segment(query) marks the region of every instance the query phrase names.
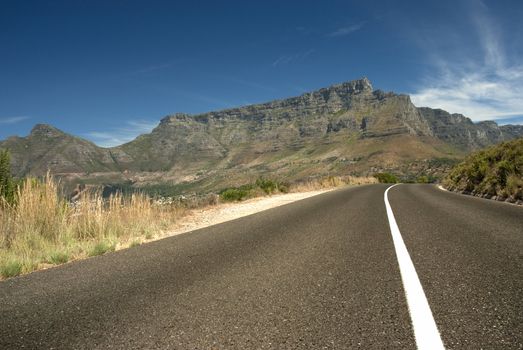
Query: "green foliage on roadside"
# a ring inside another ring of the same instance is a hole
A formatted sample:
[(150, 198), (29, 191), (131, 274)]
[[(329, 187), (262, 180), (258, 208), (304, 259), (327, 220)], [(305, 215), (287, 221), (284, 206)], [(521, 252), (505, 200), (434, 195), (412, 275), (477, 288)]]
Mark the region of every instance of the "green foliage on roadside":
[(0, 265), (0, 275), (5, 278), (8, 278), (18, 276), (22, 271), (23, 264), (18, 261), (12, 260), (10, 261), (9, 261), (4, 264)]
[(378, 173), (373, 176), (381, 183), (398, 183), (399, 181), (398, 177), (392, 174), (388, 173)]
[(4, 200), (9, 204), (13, 204), (15, 200), (16, 187), (16, 183), (14, 179), (11, 174), (10, 159), (10, 153), (6, 150), (0, 150), (0, 205), (2, 200)]
[(108, 252), (116, 250), (115, 249), (115, 245), (116, 244), (105, 241), (101, 241), (97, 243), (96, 243), (89, 252), (89, 256), (95, 256), (102, 255)]
[(225, 190), (220, 193), (220, 198), (224, 201), (240, 201), (249, 198), (251, 193), (251, 189), (246, 188), (242, 186), (243, 187), (237, 188), (229, 188)]
[(68, 252), (62, 251), (54, 251), (49, 254), (48, 261), (49, 263), (57, 265), (65, 263), (69, 261), (70, 259), (70, 255)]
[(267, 194), (271, 194), (278, 191), (279, 186), (277, 182), (272, 180), (262, 178), (258, 178), (260, 179), (257, 179), (255, 185), (261, 189)]
[(434, 183), (438, 181), (438, 178), (434, 176), (430, 175), (421, 175), (417, 177), (415, 182), (418, 183), (426, 183), (424, 184)]
[(451, 190), (462, 191), (477, 195), (496, 196), (511, 198), (515, 200), (523, 200), (523, 137), (516, 140), (502, 143), (472, 154), (462, 162), (455, 166), (443, 182), (444, 186)]
[(241, 201), (250, 198), (265, 194), (266, 195), (270, 195), (276, 193), (288, 193), (290, 185), (287, 183), (269, 179), (263, 178), (258, 178), (255, 183), (243, 185), (238, 187), (233, 187), (222, 190), (219, 194), (221, 200), (226, 201)]

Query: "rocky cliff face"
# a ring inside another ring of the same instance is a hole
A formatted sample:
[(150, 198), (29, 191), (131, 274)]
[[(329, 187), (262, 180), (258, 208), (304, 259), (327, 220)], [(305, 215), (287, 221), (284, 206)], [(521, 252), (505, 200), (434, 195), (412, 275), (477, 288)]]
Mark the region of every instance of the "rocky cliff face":
[(434, 136), (446, 142), (466, 150), (474, 150), (515, 138), (523, 136), (523, 126), (517, 125), (512, 125), (498, 126), (494, 121), (486, 121), (477, 123), (473, 123), (470, 119), (460, 114), (452, 114), (440, 109), (434, 109), (423, 107), (418, 109), (423, 117), (427, 120), (429, 124)]
[(356, 134), (363, 138), (372, 138), (403, 134), (423, 136), (432, 136), (432, 131), (429, 124), (411, 102), (409, 96), (374, 91), (368, 79), (361, 79), (312, 92), (293, 98), (255, 105), (192, 116), (184, 114), (177, 114), (164, 118), (153, 132), (119, 148), (130, 156), (129, 163), (130, 168), (135, 164), (147, 164), (152, 160), (156, 162), (156, 169), (167, 167), (171, 164), (184, 161), (189, 159), (193, 162), (225, 159), (239, 147), (250, 148), (253, 154), (259, 154), (282, 151), (287, 149), (296, 150), (311, 142), (322, 143), (342, 135), (346, 137)]
[(209, 188), (265, 174), (295, 179), (311, 176), (341, 173), (368, 173), (379, 170), (405, 169), (409, 164), (436, 158), (458, 158), (469, 151), (523, 135), (523, 126), (499, 126), (492, 122), (472, 123), (470, 119), (458, 114), (450, 114), (441, 110), (415, 107), (408, 96), (374, 90), (368, 79), (364, 78), (322, 89), (292, 98), (197, 115), (177, 114), (165, 117), (153, 131), (119, 147), (104, 149), (84, 140), (66, 134), (50, 126), (37, 125), (27, 138), (14, 137), (0, 143), (0, 147), (10, 148), (13, 155), (15, 173), (19, 175), (29, 174), (40, 175), (48, 169), (56, 173), (108, 173), (117, 174), (115, 181), (125, 178), (137, 182), (150, 181), (191, 182)]

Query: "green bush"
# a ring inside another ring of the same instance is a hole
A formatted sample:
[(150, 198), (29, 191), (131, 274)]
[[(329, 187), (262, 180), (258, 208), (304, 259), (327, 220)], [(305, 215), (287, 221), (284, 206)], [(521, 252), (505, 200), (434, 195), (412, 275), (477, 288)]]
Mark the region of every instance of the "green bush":
[(249, 195), (249, 191), (245, 189), (237, 188), (230, 188), (225, 190), (220, 193), (220, 198), (224, 201), (240, 201), (246, 199)]
[(6, 150), (0, 150), (0, 202), (3, 198), (3, 200), (10, 204), (14, 203), (15, 199), (16, 187), (16, 183), (11, 174), (10, 157), (10, 153)]
[(93, 247), (89, 253), (89, 256), (95, 256), (102, 255), (108, 252), (116, 250), (115, 249), (115, 245), (111, 243), (105, 241), (101, 241), (97, 243), (93, 246)]
[(373, 176), (381, 183), (398, 183), (399, 181), (399, 180), (395, 175), (388, 173), (378, 173)]
[(69, 253), (68, 252), (64, 252), (57, 251), (53, 252), (49, 255), (48, 260), (49, 263), (57, 265), (65, 263), (69, 261), (70, 257)]
[(258, 180), (257, 178), (255, 185), (265, 192), (267, 194), (271, 194), (277, 191), (278, 189), (278, 183), (272, 180), (265, 179), (263, 178), (259, 178)]
[(22, 263), (21, 263), (17, 261), (11, 260), (0, 266), (0, 274), (5, 278), (14, 277), (19, 275), (22, 271)]
[(239, 201), (250, 198), (258, 196), (264, 194), (270, 195), (279, 192), (288, 193), (290, 185), (287, 183), (263, 178), (259, 178), (252, 184), (248, 184), (237, 187), (233, 187), (222, 190), (219, 194), (221, 201)]
[(421, 175), (416, 179), (416, 183), (434, 183), (438, 181), (438, 178), (431, 175)]
[(488, 148), (470, 155), (462, 162), (456, 165), (445, 179), (443, 183), (448, 189), (473, 193), (479, 195), (510, 197), (514, 199), (523, 199), (523, 137), (516, 140), (499, 144)]

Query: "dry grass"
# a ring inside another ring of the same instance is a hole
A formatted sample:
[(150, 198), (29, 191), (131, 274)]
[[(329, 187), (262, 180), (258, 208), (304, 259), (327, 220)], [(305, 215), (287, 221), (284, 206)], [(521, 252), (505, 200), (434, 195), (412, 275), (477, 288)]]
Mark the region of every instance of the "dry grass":
[(79, 202), (72, 204), (60, 197), (58, 186), (50, 176), (43, 182), (27, 179), (18, 190), (16, 205), (0, 204), (0, 278), (6, 278), (22, 273), (26, 273), (53, 264), (59, 264), (72, 260), (102, 254), (120, 247), (125, 247), (160, 235), (163, 230), (168, 230), (183, 213), (184, 209), (174, 205), (157, 205), (148, 197), (138, 194), (127, 197), (117, 194), (104, 201), (100, 193), (86, 192)]
[(349, 185), (359, 185), (379, 183), (377, 179), (373, 177), (340, 176), (329, 176), (329, 177), (314, 179), (304, 182), (299, 182), (291, 185), (290, 192), (302, 192), (333, 188), (338, 187)]
[[(145, 195), (137, 194), (130, 196), (114, 195), (104, 200), (99, 192), (85, 192), (78, 202), (71, 203), (61, 197), (58, 185), (49, 175), (43, 182), (32, 179), (26, 179), (17, 191), (15, 206), (0, 201), (0, 279), (6, 278), (74, 260), (103, 254), (121, 248), (136, 246), (145, 241), (160, 237), (175, 226), (177, 220), (190, 210), (217, 204), (218, 196), (214, 194), (198, 199), (189, 199), (183, 202), (155, 202)], [(304, 192), (349, 185), (376, 183), (377, 179), (369, 177), (336, 176), (317, 179), (291, 185), (290, 192)]]

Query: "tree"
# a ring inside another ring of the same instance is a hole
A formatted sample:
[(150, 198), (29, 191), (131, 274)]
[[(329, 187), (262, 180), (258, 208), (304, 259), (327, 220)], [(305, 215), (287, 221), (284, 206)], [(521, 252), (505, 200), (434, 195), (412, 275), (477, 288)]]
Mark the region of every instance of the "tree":
[(0, 150), (0, 199), (4, 200), (8, 203), (13, 203), (15, 196), (15, 183), (13, 178), (11, 174), (10, 159), (10, 153), (6, 150)]

